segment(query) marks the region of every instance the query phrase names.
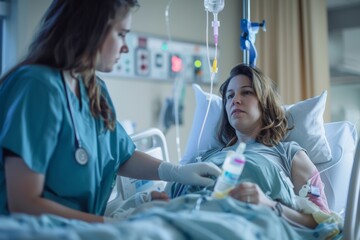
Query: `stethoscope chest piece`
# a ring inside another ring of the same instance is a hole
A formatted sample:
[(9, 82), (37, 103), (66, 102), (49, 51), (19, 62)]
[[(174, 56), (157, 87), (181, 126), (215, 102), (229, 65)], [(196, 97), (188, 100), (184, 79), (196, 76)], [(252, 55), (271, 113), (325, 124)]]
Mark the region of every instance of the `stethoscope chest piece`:
[(76, 149), (75, 154), (75, 158), (78, 164), (83, 165), (87, 164), (88, 160), (88, 155), (85, 149), (80, 147)]

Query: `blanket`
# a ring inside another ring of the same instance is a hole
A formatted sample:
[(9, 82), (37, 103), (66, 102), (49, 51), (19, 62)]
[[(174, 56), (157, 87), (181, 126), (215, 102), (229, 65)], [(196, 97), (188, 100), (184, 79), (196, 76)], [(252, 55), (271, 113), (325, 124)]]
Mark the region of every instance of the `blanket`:
[(174, 199), (169, 202), (149, 202), (136, 209), (127, 220), (104, 224), (93, 224), (75, 220), (71, 220), (52, 215), (33, 216), (22, 214), (15, 214), (8, 216), (0, 216), (0, 239), (43, 239), (80, 240), (105, 239), (109, 240), (116, 239), (155, 239), (160, 240), (181, 239), (242, 239), (246, 240), (273, 239), (328, 239), (331, 235), (333, 239), (340, 239), (342, 235), (333, 236), (332, 235), (337, 226), (329, 224), (321, 224), (315, 229), (301, 228), (293, 226), (278, 216), (268, 208), (261, 206), (243, 203), (232, 198), (216, 199), (200, 194), (189, 194)]

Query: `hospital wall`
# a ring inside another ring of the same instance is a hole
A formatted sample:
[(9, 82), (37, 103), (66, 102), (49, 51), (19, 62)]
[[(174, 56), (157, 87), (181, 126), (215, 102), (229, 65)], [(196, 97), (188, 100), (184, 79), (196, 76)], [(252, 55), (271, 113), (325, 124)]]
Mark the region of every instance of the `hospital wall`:
[[(141, 5), (134, 15), (132, 27), (133, 31), (159, 36), (164, 38), (168, 37), (165, 18), (165, 10), (169, 3), (169, 20), (171, 37), (177, 40), (205, 44), (206, 36), (206, 15), (203, 5), (203, 0), (139, 0)], [(117, 111), (117, 117), (119, 121), (129, 120), (134, 124), (134, 131), (141, 131), (153, 127), (159, 127), (159, 113), (165, 98), (172, 97), (173, 82), (155, 81), (147, 79), (133, 79), (121, 77), (106, 77), (105, 79)], [(242, 0), (226, 0), (224, 11), (219, 13), (220, 26), (219, 33), (219, 56), (218, 60), (219, 72), (217, 76), (219, 83), (214, 86), (214, 92), (218, 93), (219, 84), (225, 79), (228, 72), (234, 65), (242, 61), (239, 45), (240, 28), (239, 23), (242, 16)], [(49, 5), (52, 0), (12, 0), (12, 6), (17, 10), (17, 14), (12, 20), (10, 29), (16, 36), (15, 40), (8, 43), (6, 51), (12, 51), (11, 58), (20, 59), (25, 52), (41, 16)], [(358, 123), (360, 114), (359, 105), (360, 98), (358, 94), (359, 83), (343, 86), (339, 80), (337, 85), (332, 83), (331, 90), (331, 111), (332, 121), (347, 120)], [(187, 140), (194, 114), (196, 104), (191, 84), (187, 84), (186, 89), (183, 116), (183, 123), (180, 127), (180, 151), (184, 153)], [(177, 161), (176, 131), (173, 125), (166, 134), (170, 157), (172, 161)], [(205, 90), (209, 90), (209, 85), (201, 85)], [(210, 33), (209, 42), (213, 43)], [(210, 26), (212, 17), (210, 14), (209, 18)]]
[[(139, 0), (141, 7), (134, 12), (132, 31), (151, 34), (165, 38), (169, 37), (166, 30), (165, 13), (166, 6), (171, 2), (169, 10), (169, 22), (172, 39), (203, 44), (206, 40), (206, 13), (204, 9), (202, 0)], [(129, 120), (135, 124), (135, 131), (141, 131), (153, 127), (159, 127), (159, 112), (166, 97), (172, 97), (173, 81), (164, 82), (154, 81), (147, 79), (129, 79), (118, 77), (105, 77), (106, 82), (116, 108), (118, 121)], [(241, 53), (239, 39), (240, 33), (239, 24), (241, 17), (241, 0), (227, 0), (224, 10), (219, 13), (220, 26), (219, 33), (219, 56), (218, 60), (219, 72), (217, 78), (221, 80), (225, 78), (231, 67), (241, 61)], [(15, 0), (17, 4), (18, 14), (16, 18), (17, 29), (16, 52), (17, 59), (21, 58), (25, 52), (40, 18), (50, 3), (50, 0)], [(183, 116), (183, 123), (180, 127), (180, 145), (181, 153), (184, 153), (189, 131), (192, 123), (195, 107), (195, 99), (191, 84), (187, 84), (186, 89)], [(170, 157), (172, 161), (177, 161), (176, 131), (173, 125), (166, 134)], [(219, 83), (214, 88), (214, 92), (218, 93)], [(204, 89), (209, 90), (209, 85), (201, 85)], [(214, 43), (210, 34), (209, 43)], [(213, 15), (209, 15), (209, 26)]]

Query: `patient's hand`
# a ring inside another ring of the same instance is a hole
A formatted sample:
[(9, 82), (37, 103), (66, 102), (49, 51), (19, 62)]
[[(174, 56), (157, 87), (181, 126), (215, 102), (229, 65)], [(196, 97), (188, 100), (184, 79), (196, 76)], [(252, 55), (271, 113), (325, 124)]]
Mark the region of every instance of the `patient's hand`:
[(152, 191), (151, 192), (151, 201), (157, 200), (162, 201), (169, 201), (170, 198), (169, 197), (167, 193), (166, 192)]
[(257, 184), (249, 182), (242, 182), (229, 192), (229, 195), (234, 198), (238, 200), (243, 201), (248, 203), (265, 205), (270, 207), (273, 205), (273, 201), (268, 198), (263, 192)]

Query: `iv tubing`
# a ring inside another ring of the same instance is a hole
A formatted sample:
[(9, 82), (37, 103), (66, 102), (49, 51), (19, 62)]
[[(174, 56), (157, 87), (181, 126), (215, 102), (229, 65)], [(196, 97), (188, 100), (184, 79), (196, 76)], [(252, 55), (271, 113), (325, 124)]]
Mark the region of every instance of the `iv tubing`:
[[(181, 81), (178, 76), (176, 76), (174, 84), (174, 101), (175, 121), (176, 141), (176, 143), (178, 160), (180, 163), (181, 155), (180, 141), (179, 120), (179, 103), (178, 98), (180, 97), (181, 93), (177, 93), (177, 86), (179, 81)], [(166, 28), (169, 41), (168, 45), (170, 50), (171, 46), (172, 40), (170, 28), (169, 13), (169, 9), (171, 4), (173, 0), (170, 0), (167, 5), (165, 9), (165, 16)]]
[(179, 123), (179, 99), (181, 95), (182, 86), (180, 82), (182, 80), (177, 76), (175, 79), (174, 99), (175, 115), (175, 121), (176, 139), (176, 143), (178, 160), (180, 163), (181, 157), (180, 138)]
[[(332, 165), (331, 165), (328, 167), (320, 171), (309, 179), (308, 182), (309, 182), (314, 178), (324, 172), (327, 171), (333, 167), (339, 164), (342, 161), (339, 161), (337, 162)], [(354, 131), (355, 133), (357, 129), (356, 128), (356, 123), (353, 128), (351, 133), (354, 134)], [(339, 159), (342, 159), (344, 152), (342, 149), (341, 156), (340, 155)], [(359, 123), (359, 120), (358, 121)]]
[[(208, 27), (209, 17), (208, 18), (209, 13), (210, 12), (206, 11), (206, 42), (207, 56), (208, 64), (210, 71), (210, 84), (209, 101), (206, 112), (204, 118), (203, 124), (202, 124), (198, 139), (197, 148), (197, 153), (199, 154), (201, 138), (202, 138), (203, 131), (205, 126), (209, 111), (212, 100), (213, 94), (213, 80), (215, 76), (215, 72), (211, 71), (212, 69), (211, 62), (210, 64), (209, 48), (208, 35), (209, 35), (208, 31)], [(217, 59), (217, 43), (215, 46), (215, 59)]]

